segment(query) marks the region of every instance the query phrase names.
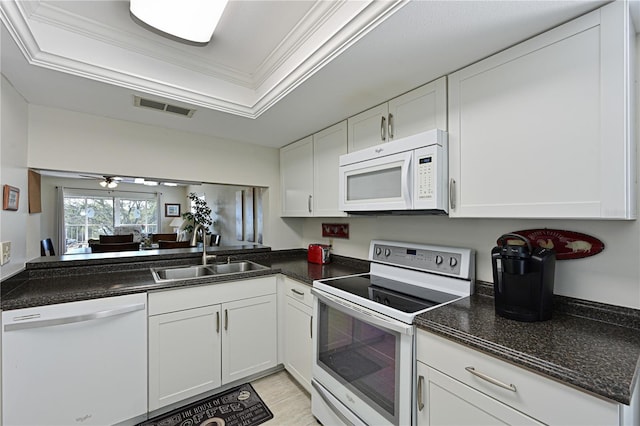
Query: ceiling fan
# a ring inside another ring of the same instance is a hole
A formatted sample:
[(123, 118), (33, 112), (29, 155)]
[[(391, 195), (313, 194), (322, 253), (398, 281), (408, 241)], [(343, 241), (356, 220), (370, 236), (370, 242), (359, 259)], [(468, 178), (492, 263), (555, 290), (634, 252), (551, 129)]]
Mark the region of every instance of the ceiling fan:
[(111, 189), (115, 188), (118, 186), (118, 182), (122, 180), (122, 178), (120, 177), (114, 176), (110, 176), (104, 175), (106, 176), (84, 175), (80, 175), (83, 177), (94, 179), (98, 179), (99, 181), (100, 186), (105, 187)]

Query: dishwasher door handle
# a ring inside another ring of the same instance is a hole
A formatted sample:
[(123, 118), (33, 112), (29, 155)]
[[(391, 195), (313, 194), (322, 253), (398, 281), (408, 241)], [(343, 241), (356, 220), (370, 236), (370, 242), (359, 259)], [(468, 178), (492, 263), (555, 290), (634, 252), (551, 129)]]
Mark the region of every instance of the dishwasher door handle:
[(145, 309), (145, 303), (137, 303), (135, 304), (127, 305), (106, 310), (98, 311), (90, 313), (56, 318), (46, 319), (21, 323), (4, 324), (4, 331), (7, 332), (27, 329), (47, 327), (88, 321), (116, 316)]

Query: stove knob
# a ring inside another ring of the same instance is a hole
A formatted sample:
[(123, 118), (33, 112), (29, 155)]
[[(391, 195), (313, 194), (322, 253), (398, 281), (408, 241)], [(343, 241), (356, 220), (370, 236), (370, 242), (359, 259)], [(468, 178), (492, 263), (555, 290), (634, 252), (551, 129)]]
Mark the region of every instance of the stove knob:
[(451, 256), (449, 263), (451, 267), (455, 267), (456, 266), (458, 262), (456, 258), (452, 257)]
[(378, 256), (380, 256), (382, 252), (382, 249), (380, 247), (376, 247), (375, 250), (375, 254)]
[(385, 257), (389, 257), (391, 253), (390, 249), (386, 248), (388, 249), (385, 249)]
[(436, 255), (435, 262), (438, 265), (442, 264), (443, 260), (442, 256), (438, 255)]
[(374, 301), (380, 303), (381, 301), (381, 299), (379, 295), (375, 295), (377, 296), (374, 296)]
[(385, 298), (383, 302), (384, 304), (385, 305), (390, 306), (391, 303), (390, 302), (388, 298)]

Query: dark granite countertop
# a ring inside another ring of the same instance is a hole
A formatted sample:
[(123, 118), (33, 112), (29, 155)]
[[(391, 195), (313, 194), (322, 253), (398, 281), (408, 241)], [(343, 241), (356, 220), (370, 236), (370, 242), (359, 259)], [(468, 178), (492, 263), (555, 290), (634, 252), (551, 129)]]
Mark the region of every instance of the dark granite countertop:
[(512, 363), (615, 401), (628, 405), (636, 382), (640, 355), (640, 311), (568, 298), (556, 297), (554, 313), (551, 320), (531, 323), (514, 321), (495, 315), (494, 299), (486, 292), (478, 292), (472, 296), (419, 315), (415, 322), (420, 328)]
[(119, 257), (103, 256), (93, 257), (82, 260), (75, 257), (63, 260), (63, 256), (46, 262), (38, 261), (28, 263), (25, 271), (2, 282), (1, 289), (1, 310), (8, 310), (82, 300), (181, 287), (208, 284), (281, 273), (309, 284), (315, 279), (325, 278), (365, 272), (369, 271), (369, 262), (333, 255), (331, 264), (321, 265), (307, 263), (306, 250), (300, 249), (294, 250), (272, 251), (268, 248), (238, 247), (217, 250), (218, 261), (225, 261), (228, 256), (232, 260), (252, 260), (271, 269), (243, 273), (205, 277), (196, 279), (161, 283), (155, 283), (149, 268), (193, 264), (199, 264), (201, 260), (201, 252), (188, 249), (182, 251), (177, 250), (167, 257), (157, 257), (143, 259), (139, 256), (129, 257)]
[[(636, 382), (640, 352), (640, 311), (556, 296), (558, 302), (552, 319), (544, 322), (528, 323), (513, 321), (495, 315), (493, 299), (486, 283), (477, 283), (475, 295), (425, 313), (415, 318), (417, 326), (493, 356), (615, 401), (628, 404)], [(179, 250), (150, 257), (151, 253), (131, 257), (101, 256), (82, 259), (76, 257), (38, 260), (27, 264), (26, 270), (2, 282), (1, 289), (1, 309), (6, 310), (196, 285), (202, 285), (280, 273), (311, 285), (313, 280), (368, 272), (370, 262), (333, 255), (331, 264), (321, 265), (307, 263), (305, 249), (271, 251), (267, 246), (237, 246), (217, 249), (218, 261), (233, 260), (250, 260), (266, 266), (270, 269), (245, 273), (155, 284), (149, 268), (153, 267), (198, 264), (201, 260), (199, 252), (193, 249)]]

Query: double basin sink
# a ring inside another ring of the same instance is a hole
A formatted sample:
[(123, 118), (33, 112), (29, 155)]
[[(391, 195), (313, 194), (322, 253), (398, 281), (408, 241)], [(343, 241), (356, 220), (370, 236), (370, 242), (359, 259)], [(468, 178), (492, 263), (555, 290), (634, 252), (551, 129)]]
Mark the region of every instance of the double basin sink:
[(200, 278), (210, 276), (216, 276), (241, 273), (269, 269), (268, 267), (249, 261), (234, 261), (236, 262), (221, 263), (206, 265), (201, 265), (183, 266), (160, 268), (151, 268), (152, 275), (156, 283)]

